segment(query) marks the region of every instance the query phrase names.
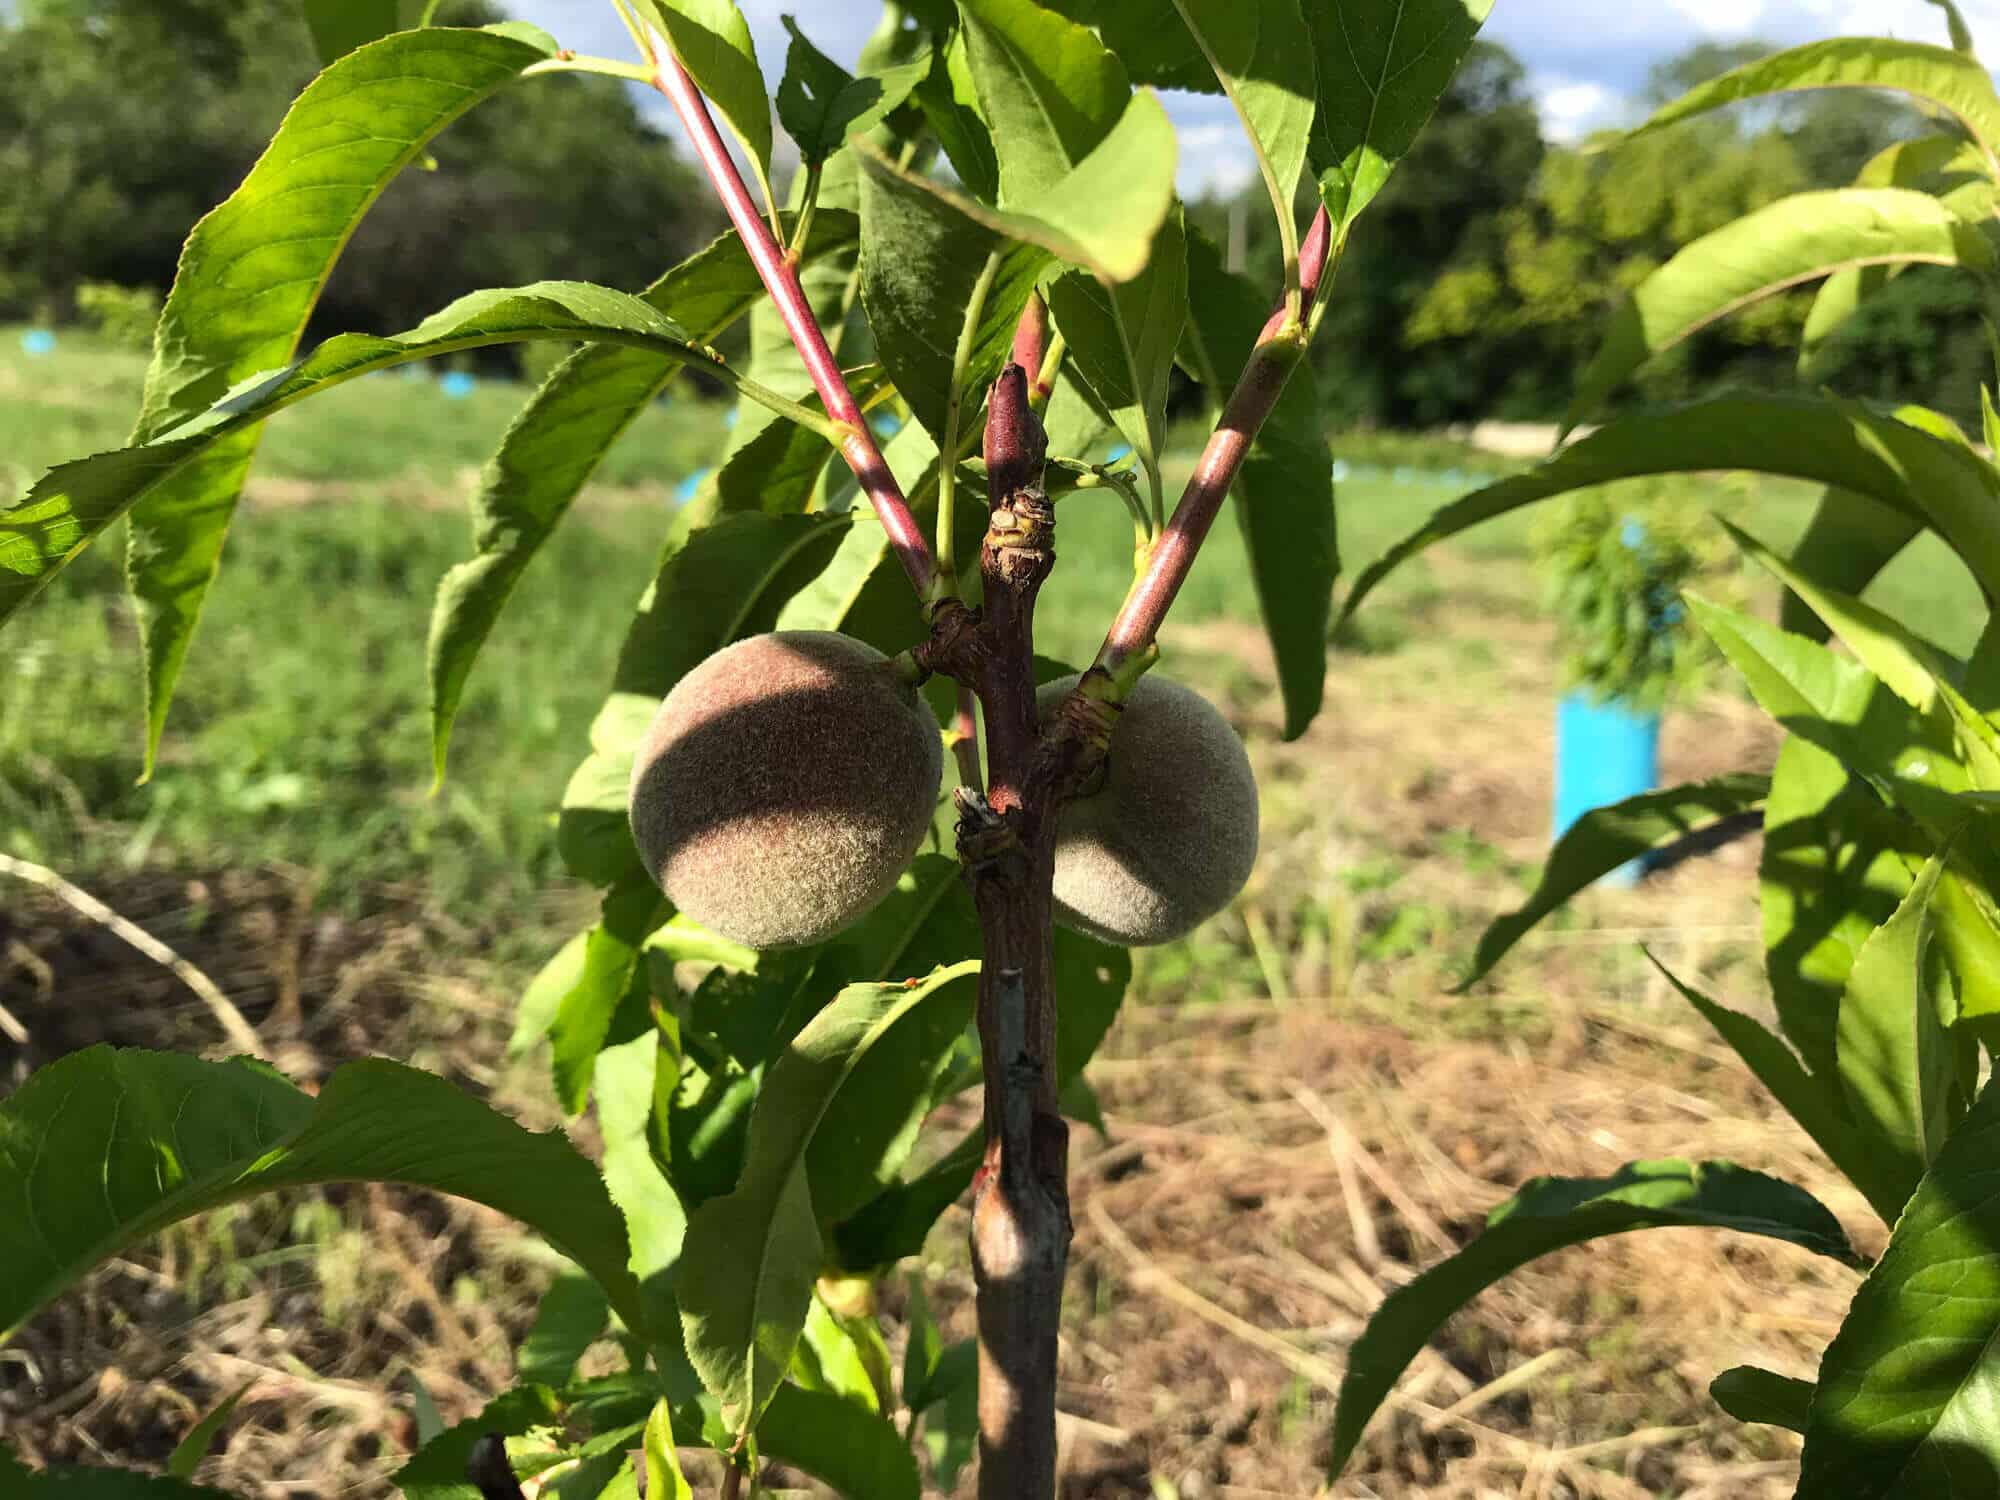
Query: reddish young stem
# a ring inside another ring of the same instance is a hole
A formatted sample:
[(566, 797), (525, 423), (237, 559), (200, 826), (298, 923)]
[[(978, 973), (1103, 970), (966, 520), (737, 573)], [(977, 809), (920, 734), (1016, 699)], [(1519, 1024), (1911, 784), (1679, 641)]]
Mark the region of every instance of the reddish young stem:
[(891, 545), (921, 599), (931, 599), (935, 569), (930, 549), (811, 310), (792, 264), (772, 235), (715, 124), (703, 96), (678, 59), (669, 52), (662, 54), (654, 70), (654, 84), (673, 104), (694, 146), (696, 156), (713, 184), (789, 334), (828, 413), (841, 427), (841, 452), (873, 506)]
[(1096, 664), (1118, 677), (1125, 664), (1147, 652), (1168, 610), (1181, 587), (1257, 433), (1275, 405), (1296, 361), (1304, 355), (1305, 323), (1317, 295), (1331, 249), (1331, 222), (1323, 206), (1312, 222), (1301, 249), (1301, 305), (1296, 320), (1289, 316), (1282, 296), (1260, 334), (1255, 347), (1165, 529), (1152, 548), (1145, 571), (1131, 589), (1096, 658)]

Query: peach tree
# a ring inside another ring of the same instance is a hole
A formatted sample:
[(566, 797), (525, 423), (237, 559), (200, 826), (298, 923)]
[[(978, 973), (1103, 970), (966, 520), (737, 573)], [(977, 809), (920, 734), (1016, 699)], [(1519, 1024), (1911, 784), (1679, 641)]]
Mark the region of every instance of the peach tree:
[[(2000, 1086), (1993, 1074), (2000, 1000), (2000, 628), (1990, 610), (2000, 595), (2000, 416), (1984, 389), (1985, 451), (1943, 413), (1812, 395), (1734, 395), (1619, 418), (1532, 470), (1448, 505), (1361, 576), (1342, 607), (1351, 612), (1388, 571), (1432, 543), (1551, 496), (1645, 475), (1742, 469), (1823, 486), (1805, 533), (1784, 553), (1717, 516), (1736, 548), (1786, 590), (1780, 625), (1685, 591), (1688, 610), (1785, 735), (1774, 766), (1648, 794), (1585, 816), (1557, 846), (1528, 904), (1486, 929), (1466, 983), (1483, 977), (1537, 923), (1608, 870), (1727, 819), (1761, 815), (1760, 902), (1772, 1026), (1660, 971), (1743, 1060), (1879, 1220), (1888, 1242), (1879, 1257), (1860, 1254), (1832, 1213), (1801, 1187), (1724, 1162), (1637, 1161), (1610, 1178), (1537, 1180), (1499, 1207), (1467, 1247), (1390, 1295), (1351, 1351), (1334, 1432), (1334, 1467), (1344, 1465), (1406, 1364), (1458, 1306), (1530, 1259), (1604, 1236), (1671, 1225), (1773, 1236), (1866, 1272), (1812, 1380), (1747, 1364), (1717, 1373), (1710, 1392), (1729, 1415), (1802, 1435), (1800, 1496), (1818, 1500), (1999, 1496), (2000, 1210), (1992, 1163), (2000, 1129)], [(1850, 188), (1785, 197), (1694, 242), (1639, 283), (1615, 315), (1568, 411), (1574, 426), (1650, 356), (1743, 307), (1813, 282), (1799, 364), (1808, 380), (1825, 341), (1894, 278), (1920, 265), (1974, 278), (1989, 310), (2000, 287), (2000, 97), (1955, 6), (1940, 0), (1952, 47), (1861, 37), (1821, 41), (1748, 64), (1696, 88), (1638, 128), (1652, 132), (1726, 105), (1812, 87), (1896, 90), (1923, 110), (1923, 128), (1881, 151)], [(1989, 614), (1968, 656), (1955, 656), (1859, 594), (1925, 532), (1976, 582)]]
[[(947, 1488), (976, 1445), (984, 1496), (1054, 1494), (1056, 1343), (1068, 1238), (1065, 1116), (1094, 1113), (1081, 1071), (1115, 1014), (1131, 969), (1122, 945), (1165, 941), (1228, 902), (1255, 858), (1255, 789), (1241, 744), (1212, 707), (1151, 669), (1157, 630), (1230, 496), (1276, 659), (1288, 735), (1318, 711), (1336, 559), (1331, 465), (1306, 356), (1349, 230), (1428, 118), (1491, 0), (924, 0), (892, 3), (851, 74), (796, 26), (774, 92), (733, 0), (611, 0), (635, 44), (628, 59), (579, 56), (530, 25), (440, 29), (395, 0), (306, 0), (326, 62), (238, 190), (193, 229), (162, 315), (132, 443), (55, 468), (0, 515), (0, 622), (122, 519), (142, 647), (150, 767), (266, 420), (343, 382), (409, 362), (525, 339), (580, 345), (529, 399), (481, 476), (474, 554), (441, 581), (428, 651), (437, 774), (480, 646), (597, 465), (638, 413), (694, 370), (739, 398), (726, 460), (694, 501), (630, 538), (659, 559), (622, 643), (605, 642), (609, 691), (560, 804), (559, 847), (569, 871), (601, 892), (600, 917), (552, 958), (521, 998), (518, 1042), (546, 1042), (563, 1109), (596, 1111), (601, 1163), (427, 1074), (380, 1058), (346, 1064), (311, 1096), (261, 1063), (92, 1048), (45, 1067), (0, 1106), (0, 1328), (12, 1328), (108, 1253), (183, 1216), (254, 1193), (334, 1180), (399, 1181), (469, 1198), (516, 1217), (570, 1261), (519, 1355), (520, 1385), (422, 1446), (397, 1478), (412, 1497), (516, 1496), (523, 1475), (566, 1497), (688, 1494), (676, 1452), (701, 1445), (723, 1453), (729, 1495), (775, 1460), (870, 1500), (918, 1494), (917, 1431)], [(638, 294), (561, 280), (479, 292), (400, 334), (339, 336), (301, 355), (301, 330), (359, 219), (440, 130), (496, 92), (579, 71), (657, 89), (676, 113), (734, 229)], [(1176, 135), (1153, 86), (1220, 92), (1235, 106), (1277, 222), (1282, 282), (1254, 288), (1188, 223), (1175, 193)], [(1131, 512), (1134, 574), (1091, 662), (1049, 662), (1034, 653), (1034, 602), (1056, 561), (1057, 508), (1114, 503)], [(870, 1307), (871, 1286), (970, 1191), (978, 1338), (948, 1347), (914, 1293), (899, 1374)], [(159, 1480), (27, 1473), (0, 1452), (8, 1494), (182, 1493), (215, 1427), (204, 1422)], [(1166, 401), (1176, 366), (1202, 389), (1215, 425), (1177, 501), (1162, 489)], [(934, 1108), (976, 1089), (982, 1125), (917, 1171), (911, 1149)], [(579, 1379), (579, 1354), (611, 1330), (627, 1358), (622, 1374)], [(773, 102), (799, 163), (782, 197), (773, 187)], [(747, 319), (749, 356), (725, 361), (710, 345)], [(1094, 462), (1114, 432), (1134, 461)], [(871, 417), (907, 415), (885, 443)]]

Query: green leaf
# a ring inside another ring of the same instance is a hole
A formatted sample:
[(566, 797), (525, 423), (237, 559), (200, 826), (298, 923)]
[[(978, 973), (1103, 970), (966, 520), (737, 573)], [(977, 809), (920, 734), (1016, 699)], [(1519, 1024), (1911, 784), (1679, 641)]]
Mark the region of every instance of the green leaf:
[(595, 1074), (599, 1125), (603, 1140), (604, 1186), (624, 1219), (632, 1249), (629, 1265), (640, 1286), (650, 1325), (669, 1339), (677, 1332), (671, 1287), (684, 1242), (688, 1214), (659, 1166), (652, 1145), (661, 1061), (672, 1062), (656, 1029), (648, 1023), (645, 1030), (604, 1049), (597, 1058)]
[(169, 1455), (165, 1472), (174, 1479), (190, 1479), (210, 1451), (218, 1434), (234, 1412), (244, 1395), (254, 1385), (254, 1380), (244, 1383), (219, 1403), (195, 1425)]
[(1310, 151), (1336, 230), (1344, 229), (1372, 200), (1432, 114), (1492, 7), (1492, 0), (1345, 0), (1339, 4), (1306, 7), (1314, 38), (1318, 101)]
[(1996, 1468), (1994, 1402), (2000, 1399), (2000, 1367), (1990, 1355), (2000, 1327), (2000, 1197), (1992, 1167), (2000, 1147), (2000, 1081), (1989, 1080), (1966, 1119), (1947, 1141), (1895, 1226), (1888, 1247), (1856, 1294), (1841, 1328), (1824, 1355), (1806, 1432), (1799, 1494), (1861, 1500), (1985, 1493)]
[[(525, 30), (450, 29), (408, 32), (342, 57), (309, 85), (287, 113), (270, 144), (233, 194), (194, 226), (160, 319), (134, 442), (148, 441), (205, 410), (239, 381), (290, 361), (331, 268), (356, 226), (385, 186), (453, 120), (555, 52), (553, 42)], [(147, 705), (146, 765), (150, 771), (177, 678), (191, 641), (259, 436), (251, 424), (195, 463), (166, 474), (134, 516), (127, 565), (146, 657)], [(0, 511), (0, 620), (21, 603), (5, 574), (43, 575), (60, 565), (60, 557), (17, 560), (5, 513)], [(73, 516), (72, 544), (89, 540), (101, 527)], [(340, 5), (343, 15), (364, 12), (365, 5)]]
[(1984, 276), (1995, 268), (1994, 250), (1978, 227), (1961, 219), (1930, 194), (1899, 188), (1855, 188), (1797, 194), (1756, 209), (1685, 247), (1631, 291), (1615, 315), (1591, 363), (1582, 375), (1563, 422), (1565, 433), (1587, 418), (1617, 386), (1651, 357), (1751, 303), (1805, 281), (1866, 266), (1919, 263), (1958, 267)]
[(689, 1356), (705, 1383), (723, 1404), (726, 1420), (738, 1432), (755, 1426), (791, 1363), (821, 1259), (822, 1244), (805, 1168), (806, 1151), (833, 1101), (872, 1049), (929, 1000), (977, 970), (968, 962), (905, 985), (852, 985), (811, 1021), (767, 1073), (753, 1116), (747, 1155), (737, 1188), (697, 1209), (688, 1227), (679, 1282)]
[(912, 1414), (919, 1413), (929, 1404), (932, 1383), (936, 1377), (945, 1348), (942, 1332), (931, 1313), (922, 1278), (913, 1274), (906, 1278), (907, 1296), (905, 1319), (908, 1332), (902, 1366), (901, 1389), (903, 1404)]
[(1723, 1371), (1710, 1383), (1710, 1395), (1723, 1410), (1738, 1421), (1776, 1426), (1804, 1434), (1815, 1387), (1809, 1381), (1783, 1376), (1758, 1367), (1743, 1365)]
[(525, 1383), (559, 1387), (568, 1384), (580, 1357), (606, 1329), (610, 1305), (601, 1287), (586, 1275), (564, 1273), (557, 1276), (539, 1300), (534, 1324), (516, 1352), (516, 1376)]
[(1892, 1223), (1907, 1197), (1907, 1188), (1873, 1142), (1855, 1128), (1845, 1109), (1844, 1091), (1833, 1076), (1817, 1078), (1809, 1074), (1783, 1042), (1752, 1018), (1722, 1006), (1689, 987), (1648, 951), (1647, 957), (1675, 989), (1707, 1020), (1807, 1134), (1867, 1199), (1886, 1223)]
[(1155, 513), (1165, 513), (1159, 466), (1165, 447), (1166, 403), (1170, 378), (1188, 310), (1188, 261), (1181, 209), (1176, 204), (1160, 227), (1143, 273), (1128, 281), (1107, 285), (1076, 271), (1066, 274), (1048, 286), (1050, 312), (1082, 376), (1137, 455), (1146, 472)]
[(867, 171), (861, 178), (862, 241), (859, 292), (882, 363), (913, 413), (936, 442), (943, 442), (958, 345), (971, 301), (992, 254), (1004, 252), (1006, 258), (990, 289), (964, 379), (974, 410), (1009, 354), (1013, 329), (1048, 255), (1029, 245), (1009, 249), (999, 233), (965, 215), (955, 203), (919, 187), (914, 178), (891, 171)]
[(1000, 204), (1017, 209), (1040, 202), (1107, 138), (1133, 97), (1124, 67), (1089, 30), (1027, 0), (960, 0), (969, 69), (998, 156)]
[[(1924, 529), (1921, 520), (1907, 511), (1839, 487), (1825, 489), (1803, 534), (1790, 552), (1793, 567), (1826, 585), (1857, 595)], [(1785, 629), (1821, 642), (1828, 638), (1829, 629), (1803, 600), (1788, 590), (1781, 605), (1780, 625)]]
[(558, 1100), (569, 1115), (580, 1115), (588, 1099), (598, 1055), (612, 1037), (614, 1022), (640, 974), (641, 951), (649, 935), (666, 920), (671, 910), (649, 878), (641, 871), (624, 878), (604, 893), (599, 921), (586, 935), (581, 967), (573, 986), (563, 995), (550, 1027), (551, 1068)]
[(643, 301), (584, 283), (542, 282), (519, 288), (479, 292), (460, 299), (407, 333), (391, 337), (343, 334), (321, 345), (311, 356), (283, 371), (246, 381), (209, 410), (134, 446), (76, 460), (49, 470), (22, 501), (0, 513), (0, 624), (32, 598), (90, 541), (176, 475), (208, 473), (235, 452), (228, 442), (284, 408), (373, 371), (468, 348), (531, 340), (596, 340), (639, 347), (685, 359), (698, 356), (682, 329)]
[(1850, 1112), (1864, 1129), (1872, 1126), (1876, 1150), (1899, 1169), (1901, 1195), (1907, 1199), (1940, 1149), (1950, 1124), (1950, 1099), (1955, 1065), (1946, 1033), (1950, 1018), (1943, 974), (1931, 949), (1932, 901), (1944, 863), (1939, 856), (1930, 860), (1891, 920), (1871, 934), (1855, 957), (1838, 1013), (1836, 1057)]
[(965, 45), (963, 27), (954, 30), (949, 44), (934, 51), (931, 71), (912, 96), (962, 184), (978, 200), (992, 202), (999, 196), (999, 162), (988, 126), (980, 116)]
[(643, 1442), (643, 1458), (646, 1476), (645, 1500), (693, 1500), (693, 1492), (680, 1465), (674, 1437), (669, 1403), (663, 1399), (656, 1403), (645, 1427)]
[[(1993, 184), (1984, 174), (1984, 164), (1977, 149), (1955, 134), (1926, 136), (1895, 142), (1876, 154), (1855, 177), (1855, 188), (1927, 188), (1947, 191), (1947, 199), (1956, 198), (1956, 190), (1974, 183), (1990, 194)], [(1809, 378), (1825, 345), (1867, 298), (1877, 294), (1902, 267), (1894, 265), (1871, 265), (1835, 272), (1815, 295), (1801, 334), (1798, 368), (1802, 378)], [(1970, 220), (1979, 217), (1961, 212), (1960, 216)]]
[(1635, 137), (1738, 101), (1786, 91), (1832, 87), (1885, 89), (1907, 93), (1953, 114), (1977, 142), (1991, 169), (2000, 137), (2000, 101), (1991, 78), (1976, 60), (1935, 46), (1876, 37), (1846, 37), (1810, 43), (1747, 64), (1700, 85), (1661, 109), (1630, 134)]
[(2000, 735), (1955, 686), (1960, 669), (1943, 653), (1887, 615), (1849, 595), (1822, 586), (1728, 521), (1720, 522), (1739, 547), (1812, 608), (1862, 664), (1919, 713), (1940, 722), (1953, 737), (1976, 786), (1988, 788), (2000, 787)]
[(1944, 794), (1965, 790), (1970, 782), (1954, 760), (1948, 731), (1901, 703), (1866, 667), (1745, 614), (1720, 607), (1689, 591), (1685, 596), (1700, 626), (1741, 674), (1764, 710), (1793, 732), (1833, 754), (1891, 801), (1922, 817), (1953, 806)]
[(1975, 50), (1972, 35), (1958, 7), (1953, 0), (1928, 0), (1945, 12), (1949, 36), (1954, 50), (1968, 56), (1973, 55)]
[[(1250, 556), (1252, 580), (1275, 658), (1285, 709), (1284, 738), (1294, 739), (1306, 730), (1323, 702), (1328, 624), (1339, 563), (1332, 468), (1311, 363), (1300, 359), (1251, 446), (1232, 489), (1235, 512)], [(1268, 311), (1268, 301), (1244, 278), (1226, 270), (1216, 246), (1196, 232), (1188, 237), (1189, 330), (1199, 355), (1200, 376), (1218, 410), (1250, 356)]]
[(796, 1467), (825, 1482), (849, 1500), (918, 1500), (922, 1486), (914, 1457), (899, 1432), (883, 1419), (860, 1414), (851, 1401), (787, 1384), (776, 1391), (756, 1431), (761, 1454)]
[(466, 1477), (467, 1463), (476, 1444), (489, 1433), (504, 1437), (519, 1436), (562, 1421), (562, 1406), (552, 1389), (536, 1385), (520, 1385), (494, 1398), (477, 1414), (446, 1429), (424, 1444), (391, 1479), (404, 1500), (483, 1500), (478, 1489)]
[(747, 21), (733, 0), (643, 0), (668, 37), (674, 53), (711, 104), (720, 111), (741, 143), (767, 192), (772, 143), (771, 106)]
[(817, 1294), (809, 1304), (801, 1341), (795, 1357), (794, 1372), (809, 1371), (810, 1378), (800, 1378), (805, 1388), (831, 1394), (872, 1415), (880, 1416), (880, 1403), (875, 1384), (857, 1341)]
[(403, 28), (402, 0), (302, 0), (305, 17), (321, 65), (330, 65), (348, 53)]
[(573, 935), (543, 966), (525, 989), (516, 1009), (516, 1024), (507, 1046), (509, 1057), (521, 1055), (548, 1034), (565, 996), (582, 980), (590, 928)]
[(1220, 90), (1220, 82), (1193, 35), (1184, 25), (1166, 24), (1164, 18), (1165, 7), (1156, 0), (1046, 0), (1045, 7), (1093, 28), (1136, 83), (1213, 94)]
[(931, 59), (928, 51), (917, 60), (856, 78), (820, 51), (802, 33), (791, 16), (783, 16), (783, 22), (791, 37), (785, 72), (776, 97), (779, 120), (799, 148), (802, 161), (808, 166), (825, 161), (852, 135), (870, 130), (901, 105), (930, 71)]
[[(196, 1485), (178, 1477), (150, 1475), (131, 1470), (64, 1466), (28, 1475), (24, 1490), (8, 1489), (10, 1500), (235, 1500), (223, 1491)], [(4, 1466), (0, 1466), (0, 1478), (7, 1477)]]
[(1781, 1026), (1813, 1073), (1830, 1082), (1837, 1079), (1835, 1035), (1839, 1005), (1857, 951), (1879, 925), (1887, 922), (1911, 887), (1906, 855), (1917, 835), (1826, 750), (1793, 734), (1783, 744), (1772, 773), (1760, 868), (1762, 919), (1767, 975)]
[[(610, 448), (685, 364), (681, 357), (616, 346), (588, 345), (557, 367), (514, 421), (484, 471), (472, 504), (476, 555), (448, 571), (439, 586), (427, 651), (435, 769), (442, 779), (449, 735), (475, 660), (521, 578)], [(695, 343), (709, 343), (764, 299), (765, 289), (733, 230), (665, 274), (641, 297), (688, 328)], [(859, 236), (854, 214), (824, 207), (815, 216), (799, 261), (803, 271), (852, 251)], [(832, 449), (814, 438), (823, 459)], [(804, 432), (785, 423), (778, 431)]]
[(1104, 142), (1053, 186), (1005, 211), (997, 210), (929, 178), (903, 171), (864, 143), (856, 147), (860, 159), (870, 173), (900, 176), (915, 187), (944, 199), (963, 214), (1008, 239), (1040, 247), (1109, 281), (1130, 280), (1144, 271), (1153, 241), (1172, 205), (1176, 142), (1164, 108), (1151, 93), (1136, 95)]
[(1658, 1161), (1631, 1163), (1612, 1177), (1599, 1179), (1537, 1178), (1489, 1214), (1485, 1230), (1460, 1252), (1389, 1295), (1351, 1349), (1336, 1412), (1330, 1473), (1337, 1474), (1351, 1455), (1367, 1423), (1408, 1364), (1446, 1319), (1473, 1297), (1523, 1264), (1560, 1249), (1609, 1235), (1653, 1227), (1680, 1226), (1726, 1229), (1776, 1238), (1853, 1265), (1858, 1262), (1834, 1216), (1810, 1194), (1786, 1182), (1724, 1162)]
[(1198, 43), (1242, 121), (1279, 221), (1287, 225), (1295, 224), (1295, 200), (1315, 113), (1315, 72), (1311, 37), (1300, 14), (1299, 0), (1176, 0), (1176, 9)]
[(1513, 946), (1546, 916), (1609, 872), (1665, 844), (1725, 818), (1759, 808), (1769, 792), (1769, 778), (1743, 772), (1647, 793), (1584, 814), (1557, 842), (1535, 890), (1521, 908), (1490, 923), (1481, 936), (1469, 973), (1454, 989), (1460, 994), (1486, 975)]
[(937, 1485), (948, 1493), (955, 1485), (959, 1474), (977, 1452), (979, 1429), (977, 1405), (979, 1391), (977, 1345), (969, 1339), (946, 1349), (933, 1389), (933, 1400), (925, 1414), (923, 1439)]
[(592, 1165), (559, 1133), (533, 1134), (436, 1076), (376, 1058), (337, 1067), (315, 1099), (266, 1068), (242, 1059), (216, 1064), (185, 1056), (94, 1046), (40, 1069), (0, 1106), (0, 1259), (10, 1270), (0, 1288), (0, 1331), (9, 1330), (106, 1256), (191, 1214), (266, 1191), (336, 1181), (402, 1182), (469, 1199), (521, 1219), (601, 1283), (630, 1327), (646, 1329), (627, 1259), (626, 1235)]
[(1627, 417), (1567, 447), (1549, 461), (1444, 507), (1364, 570), (1343, 605), (1336, 629), (1391, 571), (1432, 544), (1541, 499), (1618, 479), (1670, 473), (1740, 469), (1839, 485), (1926, 520), (1956, 549), (1987, 593), (2000, 598), (2000, 503), (1992, 473), (1976, 455), (1927, 431), (1851, 402), (1774, 397), (1728, 397)]

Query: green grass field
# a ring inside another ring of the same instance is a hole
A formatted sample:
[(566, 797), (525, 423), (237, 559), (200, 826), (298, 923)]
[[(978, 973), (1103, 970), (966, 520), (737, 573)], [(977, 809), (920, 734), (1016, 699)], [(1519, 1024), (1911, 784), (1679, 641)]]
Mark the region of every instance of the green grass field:
[[(351, 902), (367, 884), (417, 883), (447, 910), (469, 914), (530, 903), (559, 878), (548, 814), (581, 750), (625, 623), (667, 523), (670, 489), (720, 448), (720, 408), (687, 398), (658, 404), (633, 427), (522, 588), (477, 668), (455, 735), (451, 777), (430, 794), (422, 649), (437, 578), (470, 548), (463, 499), (525, 390), (484, 381), (468, 400), (447, 400), (433, 379), (390, 375), (360, 381), (272, 421), (172, 713), (159, 772), (139, 787), (140, 695), (132, 615), (123, 597), (117, 537), (88, 551), (8, 632), (0, 685), (0, 821), (15, 852), (79, 874), (158, 861), (221, 864), (275, 859), (318, 871), (326, 899)], [(1444, 632), (1460, 644), (1443, 705), (1488, 692), (1494, 654), (1472, 622), (1485, 612), (1520, 618), (1539, 609), (1528, 513), (1482, 529), (1407, 567), (1364, 613), (1356, 643), (1377, 654)], [(30, 359), (11, 330), (0, 331), (0, 450), (16, 492), (50, 463), (120, 443), (135, 409), (144, 359), (67, 337), (53, 355)], [(1129, 574), (1129, 523), (1111, 495), (1096, 490), (1063, 502), (1059, 564), (1037, 623), (1041, 650), (1072, 662), (1089, 659)], [(1978, 629), (1977, 592), (1940, 547), (1926, 540), (1895, 565), (1876, 593), (1951, 648), (1965, 649)], [(1342, 486), (1339, 518), (1349, 574), (1454, 494), (1438, 483), (1374, 479)], [(1227, 519), (1216, 530), (1173, 615), (1177, 631), (1258, 618), (1241, 539)], [(1780, 546), (1798, 533), (1812, 501), (1803, 487), (1733, 479), (1680, 485)], [(1417, 445), (1442, 467), (1464, 457), (1440, 445)], [(1181, 450), (1168, 469), (1177, 484), (1191, 455)], [(1181, 671), (1213, 676), (1216, 662), (1192, 662)]]

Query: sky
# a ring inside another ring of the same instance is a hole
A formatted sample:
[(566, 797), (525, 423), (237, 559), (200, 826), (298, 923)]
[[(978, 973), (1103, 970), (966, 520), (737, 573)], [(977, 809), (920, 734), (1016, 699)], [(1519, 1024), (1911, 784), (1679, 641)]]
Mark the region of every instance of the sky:
[[(1636, 99), (1650, 65), (1704, 40), (1733, 41), (1754, 38), (1784, 45), (1844, 34), (1878, 34), (1943, 44), (1946, 38), (1943, 12), (1926, 0), (1497, 0), (1483, 34), (1509, 47), (1526, 65), (1548, 136), (1566, 141), (1638, 118)], [(760, 62), (773, 88), (782, 72), (786, 41), (779, 15), (790, 12), (820, 49), (850, 67), (880, 13), (878, 0), (739, 0), (750, 22)], [(1254, 170), (1234, 115), (1220, 97), (1171, 94), (1166, 99), (1181, 141), (1180, 184), (1184, 197), (1235, 190)], [(550, 30), (563, 46), (626, 58), (632, 47), (606, 0), (509, 0), (509, 10)], [(2000, 0), (1958, 0), (1984, 60), (2000, 59)], [(670, 116), (663, 102), (649, 96), (649, 107)]]

